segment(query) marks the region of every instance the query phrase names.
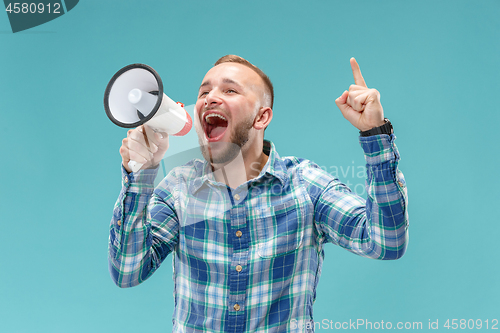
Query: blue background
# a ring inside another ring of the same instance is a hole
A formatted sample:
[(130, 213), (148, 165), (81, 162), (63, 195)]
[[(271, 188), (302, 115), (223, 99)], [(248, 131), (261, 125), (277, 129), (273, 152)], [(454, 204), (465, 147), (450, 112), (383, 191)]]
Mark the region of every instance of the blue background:
[[(326, 246), (326, 255), (315, 308), (315, 320), (390, 322), (423, 322), (424, 331), (430, 321), (439, 320), (440, 331), (447, 319), (500, 319), (499, 251), (499, 206), (498, 153), (500, 50), (500, 1), (349, 1), (317, 0), (309, 1), (253, 0), (169, 1), (109, 0), (105, 1), (82, 1), (70, 12), (50, 22), (23, 32), (12, 34), (6, 13), (0, 15), (0, 98), (1, 126), (0, 319), (0, 332), (170, 332), (173, 303), (170, 259), (143, 285), (130, 289), (118, 289), (110, 279), (107, 266), (107, 240), (112, 208), (120, 189), (120, 158), (118, 149), (127, 131), (110, 123), (103, 109), (103, 92), (111, 76), (121, 67), (136, 62), (147, 63), (161, 74), (168, 96), (192, 105), (204, 74), (219, 57), (228, 53), (243, 56), (264, 70), (275, 84), (274, 118), (265, 136), (274, 142), (280, 154), (306, 157), (331, 170), (337, 170), (339, 178), (355, 186), (364, 180), (348, 171), (365, 165), (355, 129), (343, 118), (334, 101), (353, 81), (348, 59), (355, 55), (368, 85), (380, 90), (385, 114), (394, 124), (402, 157), (400, 168), (405, 174), (409, 189), (410, 241), (407, 253), (400, 261), (382, 262), (358, 257), (331, 244)], [(196, 145), (194, 132), (183, 138), (171, 138), (171, 155)]]

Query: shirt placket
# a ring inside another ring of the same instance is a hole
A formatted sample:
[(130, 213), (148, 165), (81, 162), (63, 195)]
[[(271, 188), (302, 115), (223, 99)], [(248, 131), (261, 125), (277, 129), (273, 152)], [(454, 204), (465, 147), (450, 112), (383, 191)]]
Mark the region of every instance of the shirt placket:
[(248, 280), (248, 265), (249, 243), (249, 230), (246, 218), (246, 209), (243, 203), (233, 206), (230, 212), (231, 222), (231, 234), (229, 239), (232, 243), (233, 249), (229, 273), (229, 285), (228, 314), (226, 332), (244, 332), (246, 324), (246, 292)]

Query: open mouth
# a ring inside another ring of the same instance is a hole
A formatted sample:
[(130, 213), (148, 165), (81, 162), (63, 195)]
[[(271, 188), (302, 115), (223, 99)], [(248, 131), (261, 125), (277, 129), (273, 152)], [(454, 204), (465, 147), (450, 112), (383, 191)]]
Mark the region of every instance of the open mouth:
[(208, 111), (210, 112), (205, 113), (204, 118), (204, 125), (205, 133), (209, 141), (215, 141), (220, 140), (226, 131), (228, 126), (228, 122), (226, 118), (222, 115), (218, 113)]

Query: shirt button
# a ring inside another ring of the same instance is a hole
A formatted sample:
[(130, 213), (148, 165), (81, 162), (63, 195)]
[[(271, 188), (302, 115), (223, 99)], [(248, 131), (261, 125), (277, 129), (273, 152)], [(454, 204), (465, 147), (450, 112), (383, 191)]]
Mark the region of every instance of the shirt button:
[(237, 304), (234, 305), (234, 310), (237, 311), (241, 310), (240, 309), (240, 306)]
[(237, 232), (236, 230), (236, 235), (238, 238), (242, 236), (242, 233), (239, 229)]
[(126, 182), (124, 183), (128, 183), (128, 177), (125, 177), (124, 181)]
[(239, 272), (243, 271), (242, 270), (242, 266), (241, 265), (237, 265), (236, 267), (236, 271)]
[(118, 220), (117, 222), (118, 226), (121, 226), (121, 220)]
[(240, 196), (237, 194), (235, 194), (234, 197), (235, 200), (238, 201), (240, 200)]
[(399, 183), (400, 187), (404, 187), (404, 186), (403, 182), (399, 181), (398, 180), (398, 185)]

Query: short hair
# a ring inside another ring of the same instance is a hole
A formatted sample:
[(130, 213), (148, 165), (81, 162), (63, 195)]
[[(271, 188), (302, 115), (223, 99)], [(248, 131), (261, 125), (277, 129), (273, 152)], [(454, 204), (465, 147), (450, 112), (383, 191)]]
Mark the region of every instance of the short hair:
[(267, 99), (266, 96), (268, 94), (269, 98), (270, 107), (273, 108), (274, 96), (274, 90), (271, 81), (267, 75), (260, 69), (245, 59), (239, 56), (235, 55), (225, 55), (217, 60), (214, 66), (216, 66), (222, 63), (231, 62), (238, 63), (248, 67), (257, 73), (261, 77), (265, 84), (266, 91), (264, 93), (264, 98)]

